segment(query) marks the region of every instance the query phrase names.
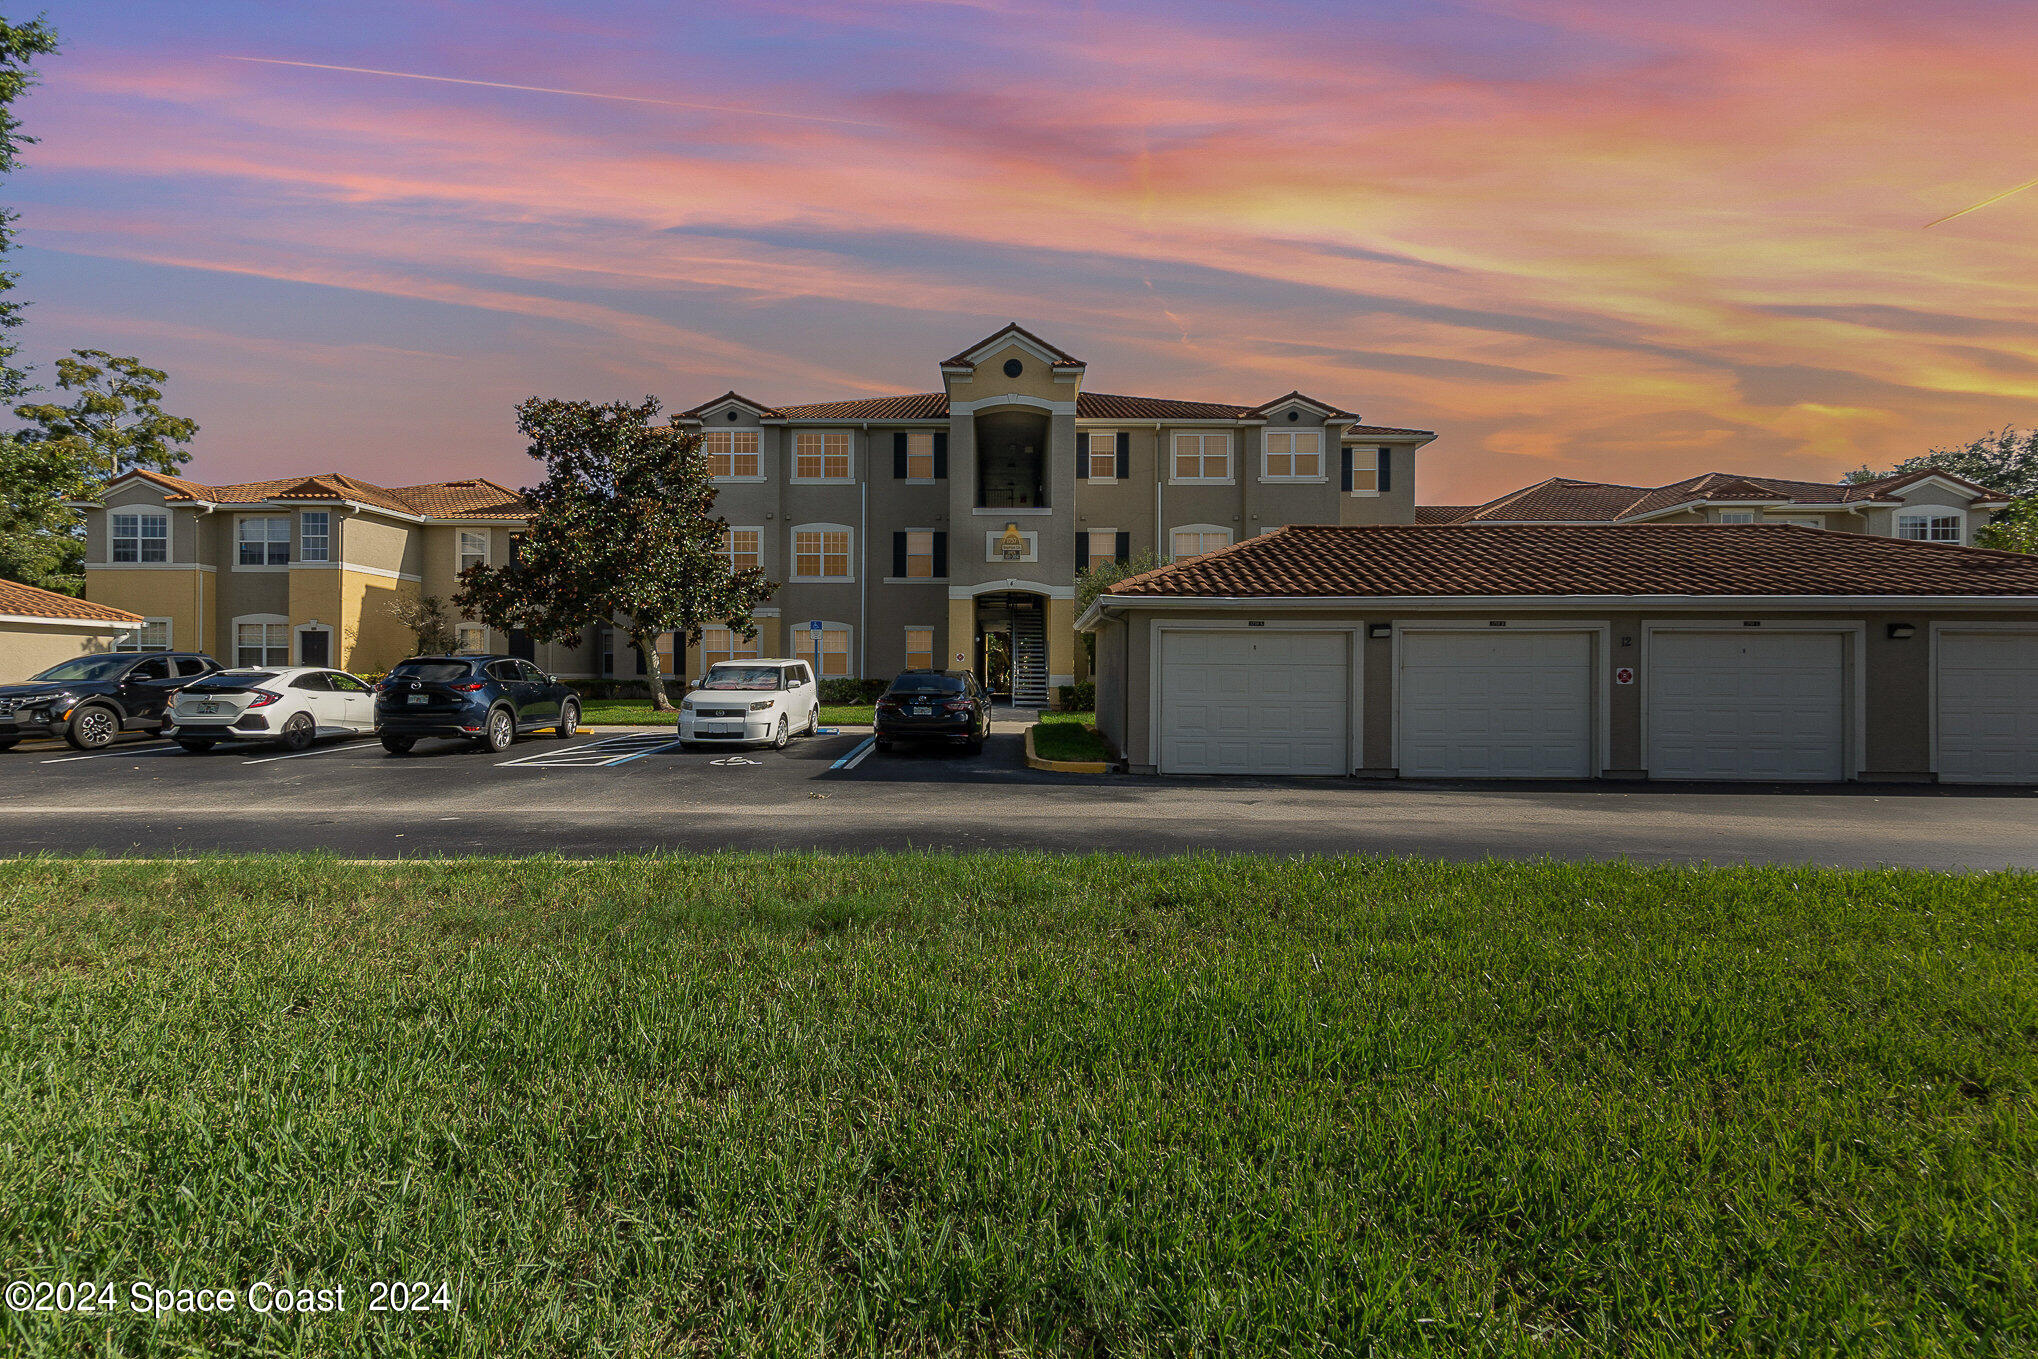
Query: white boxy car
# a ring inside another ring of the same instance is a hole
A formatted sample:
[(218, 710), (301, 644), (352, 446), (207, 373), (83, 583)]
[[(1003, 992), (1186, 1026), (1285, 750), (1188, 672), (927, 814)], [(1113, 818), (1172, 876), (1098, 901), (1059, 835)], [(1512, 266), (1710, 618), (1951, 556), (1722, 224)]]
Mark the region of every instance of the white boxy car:
[(364, 681), (347, 672), (317, 667), (233, 668), (214, 672), (180, 689), (171, 703), (164, 732), (187, 751), (202, 752), (225, 740), (279, 743), (291, 750), (303, 750), (322, 737), (373, 734), (376, 724), (373, 693)]
[(793, 735), (813, 735), (818, 729), (818, 689), (809, 663), (791, 659), (758, 659), (717, 663), (709, 669), (698, 686), (688, 692), (681, 705), (677, 734), (684, 747), (715, 743), (767, 743), (782, 749)]

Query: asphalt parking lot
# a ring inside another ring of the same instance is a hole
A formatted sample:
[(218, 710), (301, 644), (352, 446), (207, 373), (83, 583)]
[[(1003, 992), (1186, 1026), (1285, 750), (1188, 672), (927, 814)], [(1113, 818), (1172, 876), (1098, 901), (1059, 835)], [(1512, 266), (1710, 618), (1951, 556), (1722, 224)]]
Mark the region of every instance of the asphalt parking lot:
[(978, 758), (941, 750), (876, 752), (858, 731), (794, 741), (787, 749), (679, 750), (670, 730), (608, 731), (525, 739), (498, 756), (452, 742), (425, 741), (408, 757), (391, 757), (372, 739), (322, 744), (298, 755), (260, 746), (226, 746), (192, 755), (163, 740), (131, 739), (96, 755), (37, 740), (0, 753), (0, 845), (6, 851), (140, 855), (317, 850), (363, 859), (439, 854), (596, 854), (724, 849), (1041, 849), (1047, 851), (1381, 853), (1464, 860), (1537, 856), (1665, 862), (1897, 865), (1964, 870), (2038, 867), (2038, 792), (1849, 786), (1837, 789), (1611, 784), (1431, 784), (1264, 778), (1150, 778), (1049, 773), (1025, 767), (1021, 736), (996, 734)]

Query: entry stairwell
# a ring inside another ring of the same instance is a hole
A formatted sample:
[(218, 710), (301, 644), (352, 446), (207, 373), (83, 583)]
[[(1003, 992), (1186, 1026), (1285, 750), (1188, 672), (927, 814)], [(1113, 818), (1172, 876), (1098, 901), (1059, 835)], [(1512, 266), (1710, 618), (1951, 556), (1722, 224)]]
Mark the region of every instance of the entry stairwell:
[(1020, 609), (1012, 614), (1013, 655), (1012, 660), (1012, 703), (1019, 707), (1047, 707), (1049, 699), (1045, 626), (1042, 610)]

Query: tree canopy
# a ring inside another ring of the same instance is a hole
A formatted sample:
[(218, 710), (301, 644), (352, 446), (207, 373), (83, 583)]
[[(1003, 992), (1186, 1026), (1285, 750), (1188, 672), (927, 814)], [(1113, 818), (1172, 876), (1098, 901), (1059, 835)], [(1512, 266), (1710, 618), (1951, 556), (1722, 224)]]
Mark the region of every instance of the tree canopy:
[(746, 638), (756, 636), (750, 611), (776, 588), (757, 568), (733, 569), (724, 547), (726, 523), (712, 514), (715, 491), (699, 437), (653, 422), (661, 406), (654, 397), (636, 405), (532, 398), (517, 407), (518, 429), (530, 439), (529, 454), (548, 468), (542, 484), (522, 490), (532, 514), (510, 563), (469, 567), (453, 602), (462, 614), (504, 631), (521, 631), (536, 641), (569, 645), (591, 625), (621, 625), (642, 659), (655, 708), (668, 709), (656, 643), (667, 632), (696, 644), (705, 625), (724, 624)]
[(1930, 469), (1942, 470), (2014, 497), (2012, 504), (1999, 512), (1974, 537), (1977, 546), (2028, 553), (2038, 551), (2038, 428), (2022, 430), (2007, 426), (1956, 448), (1935, 448), (1928, 453), (1903, 460), (1887, 471), (1877, 472), (1865, 466), (1848, 475), (1847, 480), (1855, 483)]

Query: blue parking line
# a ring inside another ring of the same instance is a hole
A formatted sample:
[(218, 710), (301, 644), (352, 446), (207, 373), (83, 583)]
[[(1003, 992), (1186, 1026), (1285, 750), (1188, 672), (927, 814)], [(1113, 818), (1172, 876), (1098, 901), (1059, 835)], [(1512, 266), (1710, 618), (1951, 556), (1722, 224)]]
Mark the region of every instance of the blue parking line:
[(856, 762), (874, 745), (875, 736), (867, 738), (848, 753), (831, 764), (830, 770), (841, 770)]

